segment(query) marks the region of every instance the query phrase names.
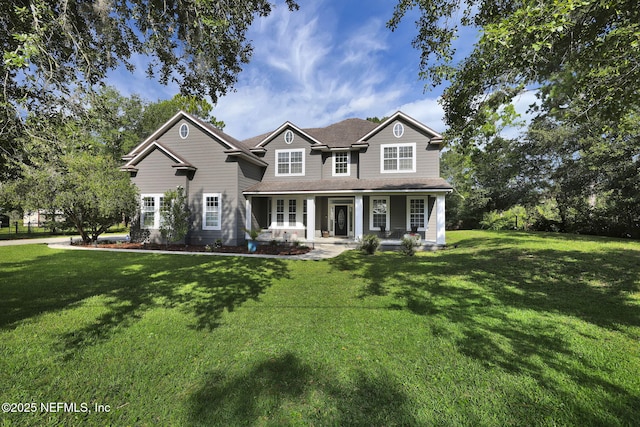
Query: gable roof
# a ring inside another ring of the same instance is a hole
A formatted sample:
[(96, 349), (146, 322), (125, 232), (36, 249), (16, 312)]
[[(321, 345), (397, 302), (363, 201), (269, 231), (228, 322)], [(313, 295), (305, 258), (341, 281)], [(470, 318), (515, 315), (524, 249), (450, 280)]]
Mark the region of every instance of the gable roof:
[(176, 164), (171, 166), (178, 169), (194, 171), (198, 169), (197, 168), (178, 155), (173, 152), (162, 144), (157, 141), (154, 141), (150, 144), (149, 144), (133, 158), (122, 167), (121, 170), (130, 172), (134, 172), (138, 170), (135, 166), (153, 151), (158, 150), (162, 152)]
[(400, 111), (396, 111), (393, 115), (366, 134), (359, 139), (359, 142), (365, 142), (386, 127), (395, 120), (401, 120), (410, 124), (430, 136), (430, 143), (439, 144), (443, 141), (443, 136), (437, 132), (425, 125)]
[(146, 139), (127, 154), (123, 156), (123, 160), (127, 161), (123, 169), (144, 153), (148, 147), (155, 143), (161, 146), (156, 140), (182, 119), (186, 119), (195, 125), (223, 146), (226, 154), (239, 157), (256, 164), (263, 166), (267, 165), (263, 160), (251, 153), (249, 147), (210, 124), (205, 121), (183, 111), (179, 111), (163, 125)]
[(292, 123), (287, 121), (274, 131), (270, 133), (255, 146), (254, 148), (260, 148), (266, 145), (270, 142), (283, 131), (288, 128), (295, 131), (300, 134), (310, 139), (314, 144), (319, 145), (325, 145), (317, 139), (306, 131), (301, 129)]
[(442, 135), (404, 113), (398, 111), (381, 123), (375, 123), (368, 120), (356, 118), (349, 118), (325, 127), (313, 128), (300, 128), (288, 121), (274, 131), (265, 133), (245, 140), (241, 142), (253, 152), (258, 153), (266, 151), (264, 147), (285, 129), (289, 128), (307, 137), (314, 143), (311, 148), (324, 151), (354, 149), (369, 145), (368, 140), (395, 120), (401, 120), (413, 126), (430, 137), (430, 143), (437, 144), (442, 142)]

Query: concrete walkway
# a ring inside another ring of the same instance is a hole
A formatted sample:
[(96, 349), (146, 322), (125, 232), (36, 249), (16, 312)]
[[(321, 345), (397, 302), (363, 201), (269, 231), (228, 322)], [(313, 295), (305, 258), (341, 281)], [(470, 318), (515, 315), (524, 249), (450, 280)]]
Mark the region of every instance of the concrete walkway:
[[(108, 251), (119, 252), (144, 253), (179, 255), (229, 256), (236, 256), (266, 258), (279, 259), (304, 260), (318, 260), (332, 258), (337, 256), (346, 250), (354, 249), (354, 245), (338, 244), (315, 244), (313, 249), (308, 253), (300, 255), (276, 255), (254, 254), (221, 253), (211, 252), (192, 252), (149, 250), (101, 248), (77, 246), (71, 246), (71, 240), (78, 242), (81, 236), (62, 236), (60, 237), (55, 237), (28, 239), (4, 240), (0, 241), (0, 246), (6, 246), (36, 244), (47, 244), (50, 248), (72, 250)], [(101, 237), (97, 240), (124, 240), (128, 235), (124, 234), (110, 235)]]

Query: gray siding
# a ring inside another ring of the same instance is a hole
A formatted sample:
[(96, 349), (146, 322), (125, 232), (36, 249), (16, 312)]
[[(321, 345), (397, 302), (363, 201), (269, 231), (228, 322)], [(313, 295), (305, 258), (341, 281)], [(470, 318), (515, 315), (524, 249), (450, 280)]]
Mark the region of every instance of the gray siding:
[[(238, 182), (239, 178), (238, 163), (225, 154), (226, 147), (189, 121), (181, 120), (157, 139), (160, 143), (196, 167), (195, 173), (192, 172), (189, 180), (184, 176), (175, 176), (175, 171), (172, 167), (173, 161), (157, 150), (153, 152), (138, 165), (139, 171), (133, 181), (142, 193), (161, 193), (180, 184), (188, 190), (189, 203), (192, 213), (192, 230), (189, 236), (190, 244), (210, 244), (219, 238), (228, 244), (235, 244), (244, 239), (244, 234), (238, 235), (244, 225), (245, 206), (244, 199), (239, 200)], [(222, 209), (221, 214), (222, 225), (221, 230), (202, 230), (202, 211), (204, 194), (218, 193), (222, 195), (221, 205)], [(178, 134), (181, 123), (187, 123), (190, 129), (188, 137), (183, 140)]]
[[(285, 130), (277, 135), (267, 144), (264, 147), (267, 151), (263, 159), (270, 165), (266, 169), (262, 182), (273, 182), (304, 181), (317, 180), (322, 179), (322, 153), (318, 152), (312, 152), (311, 147), (315, 143), (298, 133), (294, 131), (294, 141), (290, 144), (286, 144), (284, 140), (284, 134)], [(277, 165), (276, 160), (276, 150), (289, 150), (292, 149), (304, 149), (305, 165), (305, 176), (276, 176)]]
[[(387, 179), (416, 177), (417, 178), (426, 178), (439, 177), (439, 150), (437, 145), (428, 145), (429, 138), (425, 135), (407, 123), (398, 120), (391, 123), (368, 140), (369, 146), (366, 151), (360, 154), (360, 179), (368, 179), (387, 178)], [(416, 143), (416, 172), (412, 173), (381, 173), (381, 144), (398, 144), (400, 143)], [(393, 134), (393, 128), (394, 124), (399, 122), (403, 123), (405, 130), (403, 136), (397, 139)]]
[(358, 179), (358, 164), (359, 152), (353, 150), (350, 154), (350, 176), (333, 176), (333, 154), (329, 152), (330, 153), (322, 153), (322, 179), (328, 179), (326, 180), (337, 179), (341, 180), (348, 179)]
[(178, 186), (185, 186), (187, 181), (186, 177), (171, 167), (175, 163), (169, 157), (159, 150), (154, 150), (145, 157), (137, 166), (139, 170), (132, 178), (132, 182), (137, 186), (141, 194), (163, 193), (168, 190), (174, 189)]
[[(262, 177), (264, 168), (258, 166), (241, 160), (237, 164), (238, 177), (237, 198), (238, 202), (237, 209), (237, 224), (236, 222), (238, 242), (245, 240), (245, 234), (244, 230), (246, 225), (246, 198), (243, 194), (243, 191), (260, 181)], [(260, 224), (266, 223), (266, 199), (263, 199), (264, 203), (257, 206), (252, 206), (252, 228), (260, 228)], [(258, 198), (253, 199), (257, 200)]]

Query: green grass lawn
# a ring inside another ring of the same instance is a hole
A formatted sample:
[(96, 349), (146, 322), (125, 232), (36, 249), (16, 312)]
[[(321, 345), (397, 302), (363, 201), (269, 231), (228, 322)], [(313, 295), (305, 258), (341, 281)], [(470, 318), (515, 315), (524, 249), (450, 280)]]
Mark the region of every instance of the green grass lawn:
[[(472, 231), (447, 233), (450, 249), (408, 257), (393, 252), (366, 256), (352, 250), (333, 260), (313, 262), (231, 257), (164, 255), (55, 250), (35, 245), (0, 248), (0, 401), (38, 405), (35, 413), (0, 413), (0, 425), (381, 425), (599, 425), (640, 426), (640, 242), (553, 234)], [(45, 412), (40, 405), (52, 402), (76, 403), (78, 412)], [(108, 406), (109, 412), (95, 412), (95, 404)]]

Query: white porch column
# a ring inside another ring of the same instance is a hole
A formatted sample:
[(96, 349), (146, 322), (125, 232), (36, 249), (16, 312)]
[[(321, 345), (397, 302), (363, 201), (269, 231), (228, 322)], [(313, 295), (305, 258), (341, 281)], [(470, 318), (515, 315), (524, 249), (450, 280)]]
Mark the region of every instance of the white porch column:
[(315, 196), (306, 198), (307, 206), (307, 219), (306, 240), (309, 242), (314, 242), (315, 238), (315, 225), (316, 220), (315, 219), (316, 215), (315, 204)]
[(364, 225), (363, 198), (363, 195), (356, 195), (355, 198), (355, 213), (354, 211), (355, 221), (354, 233), (356, 239), (362, 239), (363, 235)]
[[(251, 230), (252, 228), (252, 198), (253, 197), (249, 196), (246, 201), (246, 208), (245, 229), (247, 230)], [(250, 237), (249, 234), (245, 232), (245, 239), (249, 241)]]
[(436, 200), (436, 243), (440, 245), (445, 245), (445, 195), (443, 194), (441, 195), (437, 195)]

